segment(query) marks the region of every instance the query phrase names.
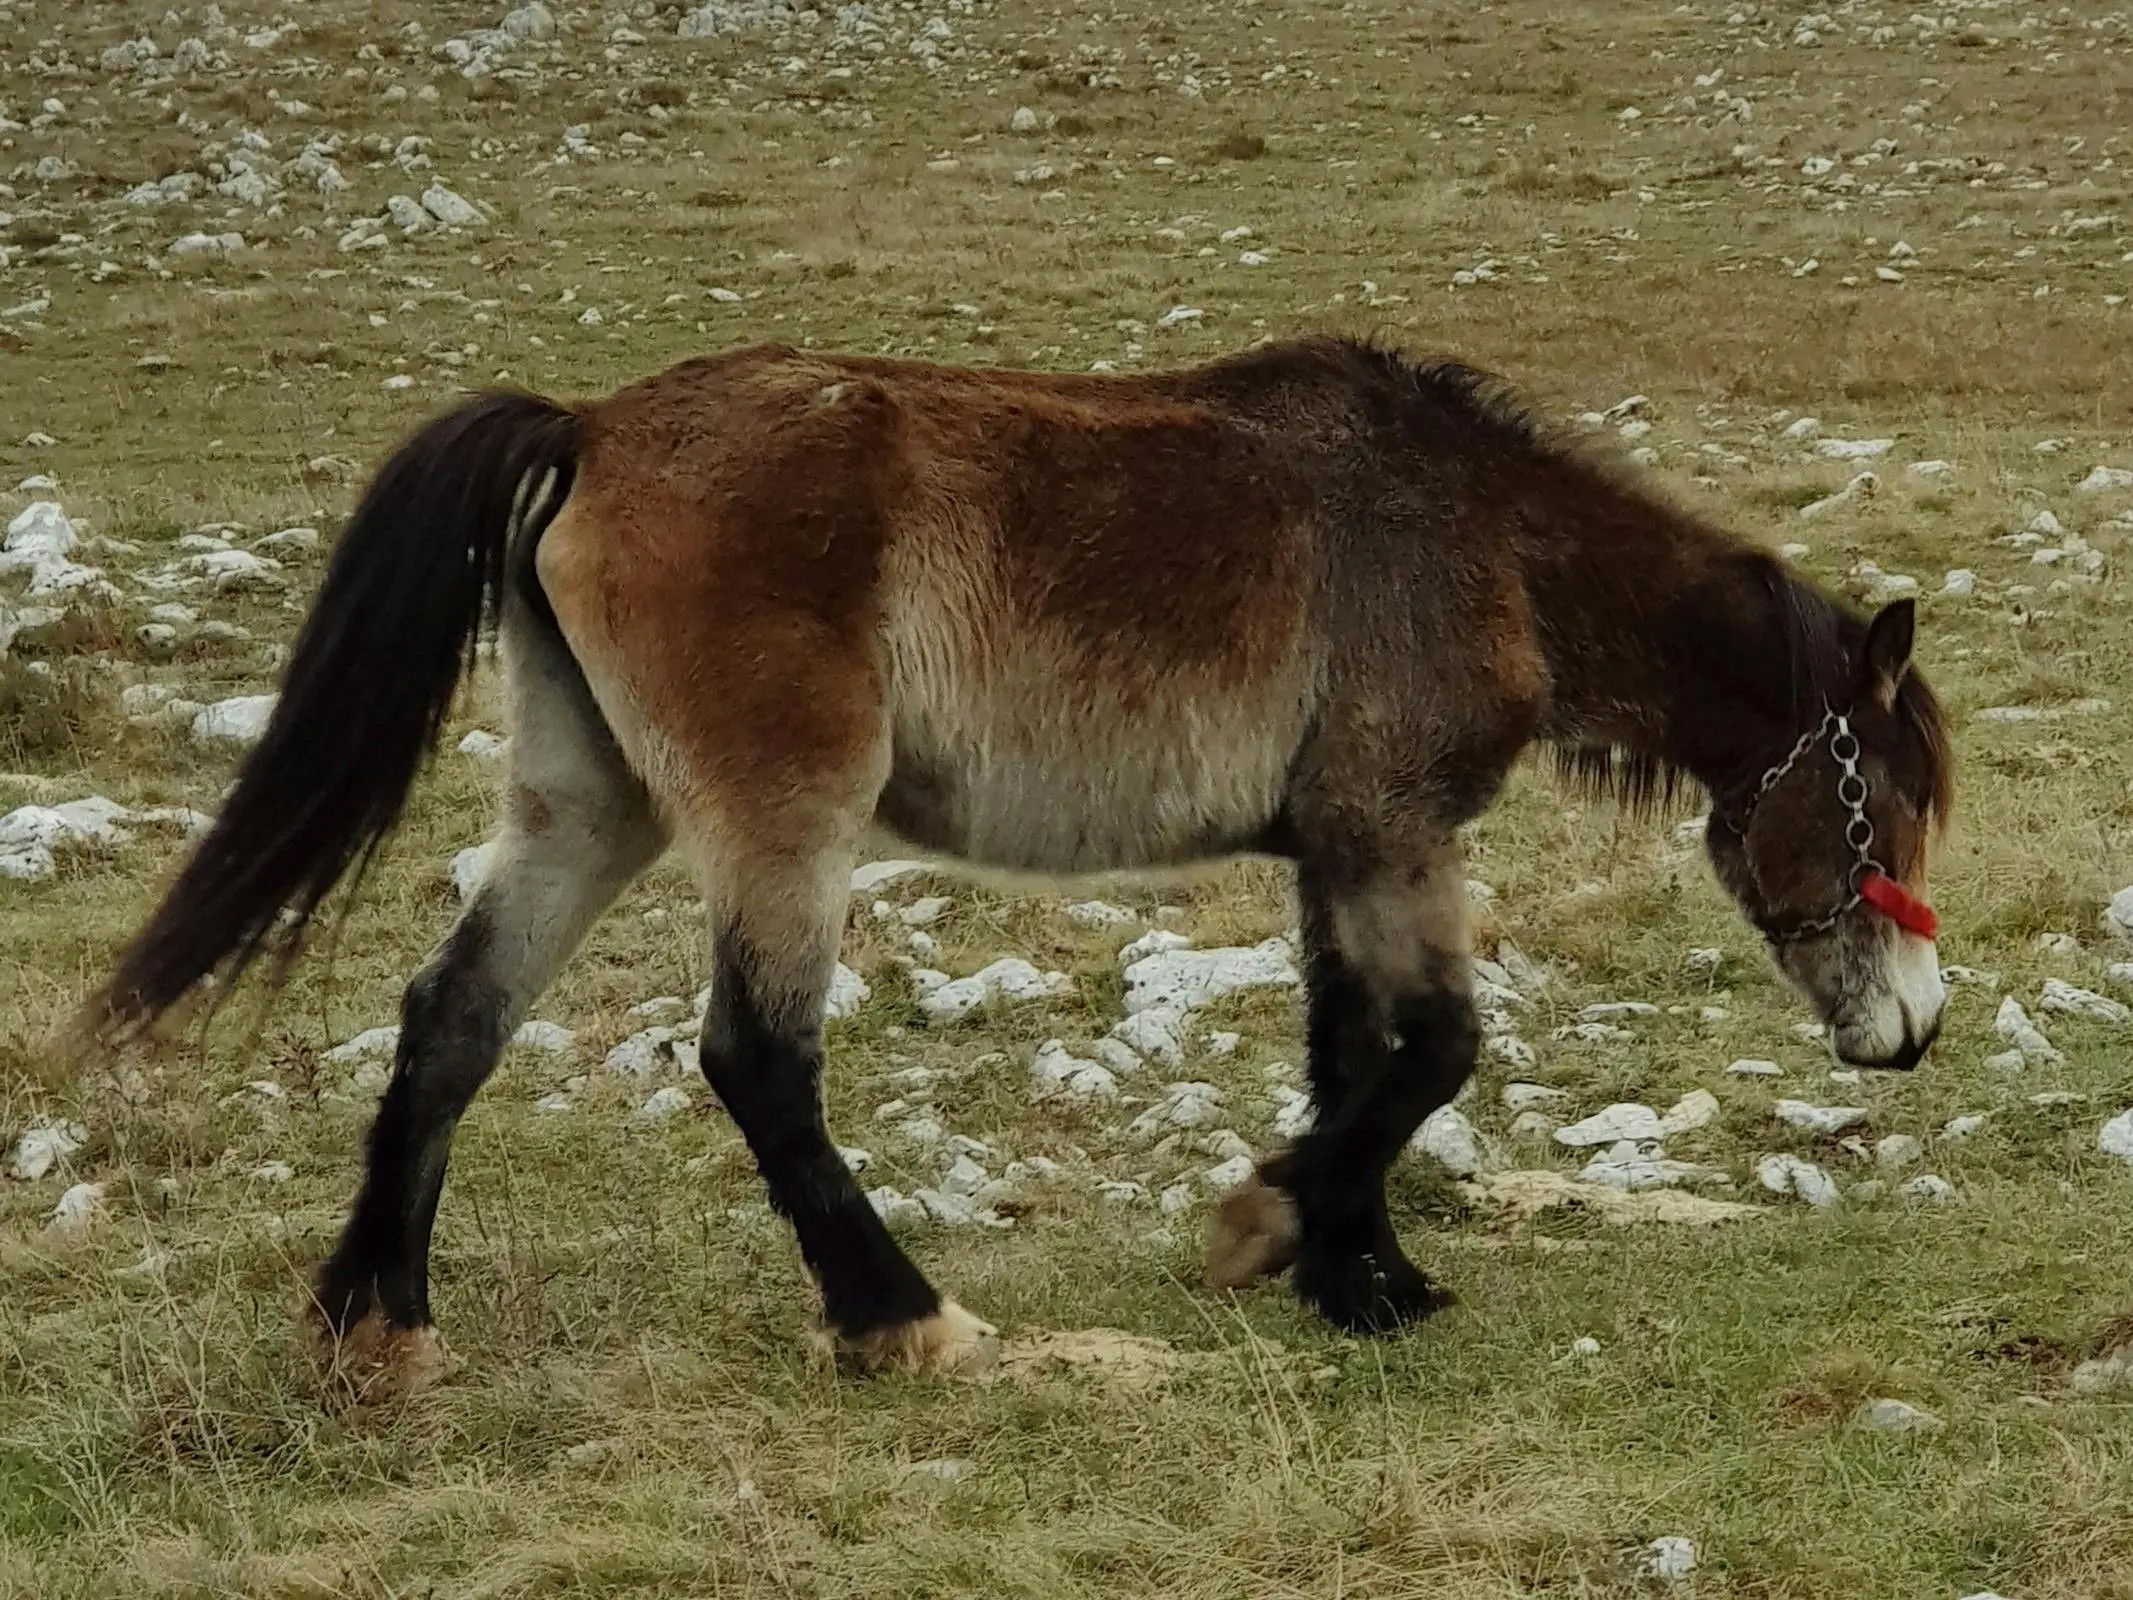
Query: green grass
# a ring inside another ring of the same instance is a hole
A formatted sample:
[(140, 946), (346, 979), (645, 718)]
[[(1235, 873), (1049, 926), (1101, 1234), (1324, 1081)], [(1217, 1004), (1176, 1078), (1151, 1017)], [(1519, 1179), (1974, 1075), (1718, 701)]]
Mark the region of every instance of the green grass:
[[(1711, 1089), (1721, 1118), (1668, 1153), (1726, 1168), (1749, 1200), (1756, 1155), (1789, 1149), (1855, 1183), (1872, 1167), (1770, 1119), (1777, 1094), (1869, 1107), (1868, 1137), (1913, 1133), (1957, 1200), (1934, 1208), (1883, 1196), (1699, 1228), (1510, 1219), (1413, 1158), (1394, 1181), (1408, 1244), (1463, 1306), (1401, 1340), (1346, 1341), (1272, 1287), (1229, 1302), (1197, 1287), (1204, 1196), (1182, 1218), (1093, 1198), (1097, 1176), (1195, 1184), (1210, 1155), (1125, 1139), (1126, 1114), (1030, 1105), (1022, 1066), (1041, 1040), (1098, 1036), (1121, 1009), (1115, 935), (1075, 928), (1061, 904), (1095, 893), (1212, 943), (1258, 941), (1293, 921), (1285, 877), (1263, 865), (1049, 894), (917, 879), (884, 896), (953, 895), (935, 965), (960, 974), (1010, 952), (1077, 975), (1076, 995), (929, 1031), (890, 962), (898, 939), (856, 899), (844, 954), (876, 993), (830, 1040), (832, 1125), (907, 1190), (940, 1168), (873, 1118), (913, 1064), (936, 1070), (932, 1114), (998, 1152), (1060, 1161), (1005, 1231), (919, 1231), (911, 1246), (935, 1278), (1015, 1340), (1109, 1326), (1195, 1357), (1153, 1382), (1110, 1368), (963, 1385), (838, 1379), (805, 1346), (811, 1291), (735, 1134), (711, 1103), (648, 1132), (597, 1065), (640, 1000), (704, 983), (688, 876), (664, 864), (609, 914), (537, 1012), (580, 1032), (569, 1059), (513, 1051), (461, 1130), (438, 1234), (435, 1306), (458, 1365), (437, 1390), (378, 1414), (328, 1405), (297, 1330), (305, 1282), (352, 1194), (365, 1109), (323, 1050), (393, 1016), (400, 986), (453, 914), (449, 859), (495, 824), (494, 771), (451, 748), (499, 712), (485, 671), (340, 937), (275, 998), (244, 990), (205, 1039), (81, 1070), (48, 1043), (175, 863), (163, 831), (0, 891), (0, 1137), (47, 1113), (82, 1120), (91, 1142), (52, 1178), (0, 1184), (0, 1593), (192, 1595), (1633, 1596), (1636, 1549), (1663, 1533), (1697, 1540), (1696, 1597), (2078, 1600), (2133, 1596), (2133, 1469), (2125, 1399), (2074, 1391), (2068, 1373), (2118, 1338), (2133, 1261), (2133, 1178), (2094, 1135), (2133, 1095), (2122, 1033), (2050, 1018), (2066, 1062), (2006, 1081), (1984, 1068), (2000, 993), (2033, 1002), (2045, 976), (2107, 987), (2099, 909), (2128, 873), (2133, 673), (2115, 498), (2070, 493), (2096, 461), (2124, 465), (2133, 389), (2125, 225), (2071, 232), (2072, 217), (2126, 216), (2125, 25), (2100, 5), (1980, 17), (1980, 42), (1847, 12), (1810, 47), (1787, 15), (1506, 1), (1443, 22), (1386, 4), (1200, 3), (1137, 16), (1027, 0), (951, 12), (940, 72), (908, 54), (914, 11), (878, 59), (815, 26), (681, 42), (668, 9), (559, 11), (559, 46), (502, 58), (534, 76), (467, 80), (434, 49), (504, 7), (310, 4), (271, 49), (242, 42), (275, 8), (228, 0), (230, 70), (147, 82), (97, 66), (121, 38), (182, 39), (160, 5), (17, 0), (0, 51), (0, 312), (49, 294), (43, 316), (0, 319), (0, 485), (47, 472), (129, 595), (202, 523), (338, 528), (368, 467), (423, 414), (494, 377), (591, 394), (687, 355), (753, 339), (1067, 370), (1189, 361), (1310, 328), (1381, 335), (1497, 367), (1565, 415), (1648, 394), (1658, 476), (1841, 588), (1862, 559), (1922, 580), (1921, 656), (1958, 729), (1959, 824), (1934, 878), (1947, 958), (2000, 976), (1954, 994), (1943, 1044), (1917, 1075), (1844, 1084), (1788, 1028), (1804, 1017), (1689, 846), (1525, 772), (1471, 836), (1471, 872), (1498, 890), (1481, 922), (1560, 974), (1523, 1029), (1578, 1111)], [(0, 668), (0, 809), (82, 796), (214, 808), (230, 763), (119, 709), (125, 686), (161, 682), (197, 701), (265, 689), (323, 558), (293, 553), (284, 593), (172, 595), (250, 637), (184, 635), (168, 657), (137, 643), (147, 600), (26, 636)], [(291, 178), (276, 216), (220, 198), (145, 212), (114, 201), (257, 126), (279, 162), (337, 132), (346, 196)], [(1302, 1059), (1292, 1001), (1262, 993), (1205, 1014), (1244, 1043), (1166, 1074), (1222, 1084), (1246, 1139), (1268, 1138), (1267, 1067)], [(347, 225), (437, 178), (498, 216), (480, 232), (338, 251)], [(1877, 496), (1803, 523), (1794, 513), (1852, 476), (1779, 437), (1803, 413), (1835, 437), (1896, 437)], [(2047, 507), (2107, 555), (2101, 583), (2070, 586), (1992, 541)], [(1669, 1009), (1604, 1046), (1549, 1038), (1585, 1002), (1624, 997)], [(1561, 1167), (1563, 1154), (1511, 1140), (1490, 1063), (1466, 1108), (1509, 1162)], [(1874, 1437), (1850, 1418), (1880, 1394), (1933, 1409), (1939, 1433)], [(74, 1178), (106, 1185), (106, 1215), (77, 1242), (43, 1228)], [(179, 234), (233, 228), (251, 247), (228, 261), (166, 255)], [(2006, 703), (2068, 710), (2053, 723), (1976, 723)], [(1899, 287), (1873, 276), (1899, 238), (1917, 250)], [(1780, 1061), (1774, 1085), (1724, 1075), (1739, 1056)], [(1977, 570), (1975, 599), (1933, 596), (1954, 566)], [(388, 160), (404, 135), (430, 140), (427, 171)], [(1820, 153), (1847, 163), (1810, 192), (1800, 163)], [(551, 165), (573, 124), (600, 154)], [(532, 1103), (584, 1073), (568, 1116)], [(1928, 456), (1957, 462), (1952, 483), (1904, 474)], [(53, 154), (79, 176), (9, 174)]]

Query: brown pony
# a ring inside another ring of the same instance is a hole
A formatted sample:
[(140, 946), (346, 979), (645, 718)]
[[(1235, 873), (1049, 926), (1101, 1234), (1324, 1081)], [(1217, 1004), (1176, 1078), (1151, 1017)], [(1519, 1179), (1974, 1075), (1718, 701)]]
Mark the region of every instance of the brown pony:
[(703, 1073), (744, 1134), (821, 1290), (828, 1336), (860, 1365), (952, 1369), (985, 1359), (994, 1330), (937, 1293), (877, 1217), (829, 1138), (820, 1097), (824, 1010), (858, 845), (870, 823), (966, 862), (1068, 875), (1262, 852), (1297, 864), (1315, 1126), (1218, 1209), (1209, 1280), (1232, 1287), (1293, 1266), (1296, 1293), (1345, 1328), (1389, 1330), (1445, 1300), (1403, 1253), (1386, 1212), (1384, 1174), (1420, 1122), (1468, 1079), (1477, 1052), (1457, 829), (1489, 805), (1522, 749), (1545, 740), (1582, 780), (1638, 802), (1691, 780), (1713, 799), (1706, 844), (1719, 876), (1853, 1064), (1908, 1069), (1936, 1037), (1944, 996), (1921, 887), (1927, 838), (1951, 799), (1939, 708), (1913, 667), (1910, 604), (1861, 619), (1760, 550), (1683, 513), (1549, 437), (1475, 370), (1323, 337), (1279, 344), (1191, 370), (1123, 377), (972, 371), (759, 346), (694, 360), (574, 409), (518, 393), (478, 396), (424, 427), (387, 461), (354, 513), (291, 655), (279, 704), (218, 819), (85, 1017), (107, 1043), (146, 1028), (213, 973), (227, 981), (272, 944), (285, 960), (324, 896), (392, 830), (485, 623), (496, 623), (509, 694), (509, 813), (492, 873), (403, 997), (403, 1029), (351, 1217), (316, 1286), (319, 1314), (348, 1356), (408, 1374), (433, 1363), (427, 1255), (453, 1130), (520, 1020), (615, 895), (678, 837), (702, 883), (715, 984), (699, 1042)]

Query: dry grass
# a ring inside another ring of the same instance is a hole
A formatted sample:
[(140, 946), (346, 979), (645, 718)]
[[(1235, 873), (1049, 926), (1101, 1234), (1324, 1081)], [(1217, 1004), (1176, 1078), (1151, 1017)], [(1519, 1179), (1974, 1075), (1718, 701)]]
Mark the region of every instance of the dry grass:
[[(170, 865), (159, 834), (0, 893), (0, 1133), (60, 1111), (92, 1130), (67, 1172), (106, 1184), (108, 1217), (78, 1244), (42, 1232), (61, 1179), (0, 1190), (0, 1593), (153, 1595), (1598, 1596), (1640, 1592), (1628, 1551), (1667, 1532), (1700, 1542), (1697, 1596), (2084, 1599), (2133, 1595), (2125, 1407), (2064, 1382), (2127, 1306), (2133, 1200), (2094, 1128), (2133, 1097), (2120, 1035), (2054, 1020), (2066, 1062), (2011, 1083), (1987, 1073), (1994, 995), (1960, 990), (1941, 1051), (1916, 1077), (1839, 1087), (1785, 1029), (1802, 1015), (1671, 829), (1576, 804), (1530, 772), (1472, 837), (1490, 925), (1566, 975), (1527, 1035), (1583, 1107), (1713, 1088), (1724, 1115), (1693, 1154), (1744, 1174), (1759, 1150), (1812, 1148), (1769, 1122), (1770, 1089), (1720, 1074), (1737, 1055), (1780, 1059), (1785, 1093), (1870, 1106), (1873, 1134), (1918, 1133), (1959, 1203), (1919, 1210), (1886, 1198), (1702, 1229), (1506, 1224), (1410, 1162), (1397, 1189), (1414, 1250), (1460, 1291), (1466, 1308), (1399, 1342), (1340, 1341), (1274, 1291), (1220, 1304), (1195, 1288), (1198, 1222), (1090, 1200), (1091, 1169), (1169, 1183), (1207, 1160), (1131, 1149), (1102, 1120), (1027, 1105), (1018, 1060), (1040, 1039), (1098, 1034), (1118, 1010), (1113, 940), (1072, 928), (1053, 899), (948, 883), (941, 965), (961, 972), (1008, 951), (1082, 976), (1076, 998), (927, 1033), (884, 966), (896, 945), (857, 903), (846, 959), (877, 977), (877, 1000), (833, 1035), (833, 1122), (908, 1189), (936, 1168), (869, 1121), (900, 1065), (944, 1068), (935, 1114), (1008, 1155), (1053, 1154), (1081, 1178), (1035, 1194), (1010, 1232), (924, 1234), (928, 1268), (1011, 1334), (1108, 1325), (1209, 1357), (1152, 1386), (1087, 1372), (973, 1387), (839, 1381), (804, 1352), (805, 1281), (731, 1128), (712, 1110), (644, 1132), (621, 1085), (589, 1084), (567, 1117), (531, 1105), (634, 1028), (627, 1006), (703, 982), (683, 874), (657, 870), (606, 919), (539, 1012), (581, 1031), (567, 1063), (515, 1051), (462, 1130), (438, 1239), (436, 1304), (459, 1368), (429, 1397), (380, 1417), (322, 1406), (293, 1315), (350, 1191), (363, 1112), (320, 1053), (379, 1021), (453, 905), (445, 864), (495, 821), (488, 771), (446, 749), (338, 942), (271, 1009), (247, 993), (208, 1037), (77, 1079), (44, 1046)], [(2068, 492), (2095, 461), (2131, 465), (2133, 284), (2124, 219), (2129, 26), (2106, 7), (1965, 9), (1924, 34), (1901, 8), (1859, 8), (1797, 44), (1790, 13), (1506, 1), (1438, 18), (1388, 4), (1195, 3), (1137, 17), (1024, 0), (953, 12), (945, 67), (829, 52), (818, 29), (677, 42), (673, 7), (574, 12), (532, 81), (466, 80), (430, 47), (497, 14), (468, 4), (291, 7), (300, 34), (266, 50), (223, 39), (235, 69), (144, 87), (96, 66), (119, 38), (180, 39), (157, 5), (21, 0), (0, 12), (0, 116), (54, 123), (0, 134), (0, 169), (60, 154), (79, 175), (0, 190), (0, 310), (49, 293), (44, 317), (0, 320), (0, 483), (41, 471), (130, 573), (202, 523), (338, 525), (361, 471), (424, 411), (491, 377), (594, 392), (692, 352), (755, 338), (1064, 369), (1188, 360), (1304, 328), (1378, 333), (1497, 367), (1566, 413), (1648, 394), (1659, 470), (1675, 488), (1842, 586), (1859, 560), (1923, 578), (1975, 567), (1978, 598), (1926, 601), (1921, 655), (1960, 723), (1960, 825), (1937, 883), (1948, 959), (1995, 971), (2027, 1001), (2047, 974), (2104, 986), (2099, 906), (2128, 875), (2130, 640), (2112, 509)], [(130, 608), (23, 647), (0, 670), (0, 806), (81, 795), (213, 807), (227, 764), (115, 709), (124, 683), (161, 680), (200, 700), (266, 687), (317, 557), (278, 595), (183, 597), (253, 636), (140, 652)], [(111, 202), (256, 124), (286, 161), (313, 131), (338, 130), (351, 193), (329, 202), (294, 180), (277, 217), (222, 201), (145, 212)], [(1143, 914), (1173, 904), (1202, 943), (1263, 938), (1290, 920), (1281, 875), (1260, 867), (1105, 892)], [(1185, 1069), (1229, 1086), (1249, 1137), (1266, 1134), (1248, 1086), (1299, 1048), (1289, 1005), (1260, 997), (1207, 1014), (1246, 1044)], [(341, 253), (339, 233), (434, 176), (498, 212), (493, 228)], [(1781, 440), (1782, 412), (1897, 443), (1877, 499), (1805, 524), (1794, 513), (1850, 474)], [(2110, 558), (2101, 584), (2070, 587), (1990, 541), (2048, 506)], [(1582, 1001), (1624, 996), (1685, 1008), (1602, 1050), (1547, 1039)], [(1924, 1438), (1861, 1436), (1848, 1418), (1875, 1393), (1932, 1407), (1949, 1425)], [(230, 261), (166, 256), (178, 233), (231, 226), (254, 246)], [(1976, 724), (1982, 706), (2111, 704), (2046, 724)], [(1960, 1145), (1933, 1137), (1949, 1116), (1990, 1108), (1993, 1122)], [(434, 175), (386, 160), (406, 134), (429, 139)], [(571, 124), (602, 154), (549, 165)], [(1923, 456), (1958, 463), (1946, 484), (1905, 477)], [(1690, 946), (1723, 949), (1716, 977), (1684, 969)], [(224, 0), (240, 33), (281, 13)], [(1472, 1104), (1500, 1132), (1492, 1066)], [(2081, 936), (2081, 956), (2041, 953), (2042, 932)], [(459, 726), (495, 716), (485, 678)], [(1810, 191), (1802, 161), (1845, 162)]]

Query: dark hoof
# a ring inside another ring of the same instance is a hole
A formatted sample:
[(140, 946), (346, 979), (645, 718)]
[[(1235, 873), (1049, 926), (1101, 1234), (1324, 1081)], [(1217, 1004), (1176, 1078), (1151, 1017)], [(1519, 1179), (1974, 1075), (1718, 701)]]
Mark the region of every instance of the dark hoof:
[(1455, 1304), (1455, 1297), (1402, 1257), (1366, 1254), (1329, 1259), (1305, 1257), (1296, 1264), (1294, 1280), (1299, 1297), (1335, 1324), (1353, 1333), (1380, 1335), (1393, 1334)]

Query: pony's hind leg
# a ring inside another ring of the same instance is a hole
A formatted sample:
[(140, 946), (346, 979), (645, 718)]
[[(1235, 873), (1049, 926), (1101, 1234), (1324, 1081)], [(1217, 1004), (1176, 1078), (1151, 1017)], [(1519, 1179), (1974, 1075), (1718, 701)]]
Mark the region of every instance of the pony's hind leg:
[(641, 785), (629, 771), (561, 640), (524, 616), (506, 612), (504, 639), (511, 727), (509, 802), (492, 867), (448, 936), (405, 988), (395, 1066), (369, 1133), (364, 1179), (336, 1248), (320, 1271), (316, 1289), (318, 1319), (343, 1367), (373, 1397), (419, 1384), (433, 1374), (440, 1356), (427, 1301), (430, 1241), (454, 1129), (519, 1022), (614, 896), (659, 853), (665, 840)]
[(1307, 1044), (1315, 1124), (1293, 1147), (1263, 1162), (1255, 1180), (1226, 1199), (1210, 1229), (1209, 1278), (1218, 1285), (1236, 1285), (1293, 1263), (1298, 1295), (1344, 1327), (1379, 1332), (1425, 1316), (1450, 1301), (1405, 1255), (1391, 1226), (1384, 1195), (1384, 1176), (1418, 1125), (1455, 1095), (1473, 1070), (1479, 1039), (1470, 994), (1463, 873), (1456, 849), (1447, 842), (1399, 866), (1386, 862), (1358, 876), (1307, 858), (1299, 871), (1307, 987)]
[(824, 1339), (837, 1354), (863, 1370), (977, 1371), (997, 1356), (995, 1329), (938, 1294), (891, 1236), (829, 1137), (822, 1096), (825, 1003), (849, 898), (850, 849), (784, 849), (770, 855), (759, 848), (716, 851), (719, 861), (705, 871), (713, 977), (711, 997), (699, 1042), (701, 1070), (749, 1144), (776, 1211), (788, 1220), (822, 1298)]

